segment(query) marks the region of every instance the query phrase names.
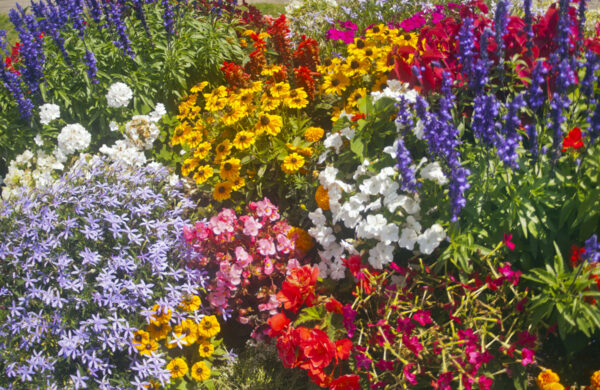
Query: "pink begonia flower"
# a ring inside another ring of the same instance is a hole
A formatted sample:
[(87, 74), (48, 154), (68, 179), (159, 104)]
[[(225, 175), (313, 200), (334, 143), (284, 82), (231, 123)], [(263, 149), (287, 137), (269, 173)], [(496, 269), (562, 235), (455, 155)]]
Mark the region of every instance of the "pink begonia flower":
[(223, 209), (218, 215), (211, 218), (209, 222), (209, 226), (214, 234), (218, 235), (227, 232), (233, 232), (236, 222), (236, 217), (234, 211), (230, 209)]
[(281, 234), (277, 234), (277, 248), (280, 253), (287, 254), (291, 252), (295, 249), (294, 242), (288, 239), (285, 235)]
[(263, 271), (265, 275), (270, 275), (273, 273), (274, 267), (273, 262), (270, 257), (266, 257), (264, 261), (264, 266)]
[(411, 372), (412, 368), (415, 364), (416, 363), (409, 363), (404, 366), (403, 371), (404, 376), (407, 381), (411, 384), (415, 385), (418, 383), (416, 379), (416, 374)]
[(535, 351), (531, 350), (527, 348), (523, 348), (522, 351), (522, 366), (526, 366), (533, 363), (534, 359)]
[(275, 294), (271, 294), (269, 300), (266, 304), (259, 304), (257, 308), (261, 311), (269, 311), (269, 315), (274, 315), (278, 313), (278, 309), (281, 304), (277, 299)]
[(292, 269), (301, 267), (299, 262), (296, 258), (292, 258), (288, 260), (287, 266), (287, 270), (286, 275), (288, 275), (290, 274)]
[(274, 221), (280, 218), (277, 207), (272, 204), (266, 197), (261, 201), (251, 203), (251, 208), (255, 208), (257, 216), (263, 218), (267, 218), (271, 221)]
[(422, 326), (424, 326), (433, 322), (431, 318), (430, 313), (429, 311), (422, 310), (418, 310), (411, 318)]
[(244, 218), (244, 226), (243, 233), (249, 236), (250, 236), (254, 237), (258, 235), (259, 231), (263, 226), (260, 222), (251, 216)]
[(511, 242), (513, 235), (511, 234), (504, 233), (504, 243), (512, 252), (515, 248), (515, 244)]
[(215, 291), (211, 293), (210, 293), (208, 297), (208, 299), (212, 306), (216, 307), (220, 307), (224, 308), (227, 307), (227, 299), (226, 292), (224, 291)]
[(263, 238), (258, 240), (257, 245), (257, 249), (260, 254), (264, 256), (268, 256), (275, 255), (276, 251), (275, 246), (273, 242), (267, 239)]
[(252, 255), (248, 254), (244, 248), (240, 246), (239, 246), (235, 248), (235, 250), (236, 262), (244, 268), (248, 266), (253, 260), (253, 259)]

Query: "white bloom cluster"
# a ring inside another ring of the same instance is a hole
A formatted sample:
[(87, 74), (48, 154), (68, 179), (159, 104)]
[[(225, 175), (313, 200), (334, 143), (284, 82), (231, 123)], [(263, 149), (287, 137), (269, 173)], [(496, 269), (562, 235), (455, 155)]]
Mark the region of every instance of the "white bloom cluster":
[(119, 108), (124, 107), (128, 105), (133, 96), (132, 90), (125, 84), (121, 82), (116, 82), (110, 86), (108, 92), (106, 96), (107, 102), (109, 107)]
[(60, 109), (58, 105), (49, 103), (40, 106), (40, 111), (39, 115), (41, 124), (48, 125), (52, 120), (60, 118)]
[(143, 150), (141, 149), (149, 150), (152, 146), (153, 143), (157, 138), (160, 133), (158, 128), (149, 115), (135, 115), (125, 126), (127, 140), (138, 149)]
[(53, 155), (49, 155), (40, 150), (35, 155), (31, 150), (27, 150), (16, 157), (9, 165), (7, 174), (4, 180), (4, 185), (2, 189), (2, 198), (7, 199), (21, 195), (18, 192), (19, 188), (23, 186), (34, 188), (38, 188), (49, 185), (53, 182), (53, 171), (57, 170), (61, 170), (65, 167)]
[(76, 152), (77, 151), (81, 151), (87, 148), (91, 141), (91, 134), (81, 125), (77, 123), (67, 125), (63, 128), (57, 138), (58, 143), (58, 147), (63, 154), (67, 156)]
[[(329, 213), (319, 208), (308, 215), (313, 225), (307, 232), (324, 248), (319, 253), (321, 259), (320, 268), (321, 276), (336, 279), (345, 277), (342, 258), (357, 252), (357, 245), (363, 248), (367, 245), (368, 261), (374, 268), (379, 269), (393, 261), (396, 247), (414, 251), (416, 244), (422, 254), (431, 254), (446, 237), (444, 229), (436, 223), (423, 231), (420, 220), (421, 203), (417, 193), (405, 192), (400, 189), (400, 175), (394, 166), (387, 166), (373, 173), (372, 163), (366, 159), (354, 172), (350, 183), (338, 179), (339, 170), (332, 166), (326, 167), (319, 175), (319, 182), (329, 193)], [(427, 160), (423, 159), (418, 165), (411, 167), (425, 179), (431, 180), (440, 185), (447, 183), (447, 179), (444, 175), (439, 164), (435, 162), (427, 164)], [(341, 224), (354, 231), (354, 237), (341, 237), (340, 231), (348, 231), (341, 228)], [(387, 154), (395, 155), (396, 143), (385, 150)], [(388, 157), (381, 157), (389, 160), (391, 165), (396, 162)]]
[(415, 103), (417, 98), (418, 94), (414, 89), (411, 89), (408, 83), (404, 83), (398, 80), (388, 80), (387, 85), (388, 85), (383, 91), (379, 92), (373, 92), (371, 96), (373, 97), (373, 102), (385, 97), (393, 99), (398, 101), (402, 98), (411, 103)]
[(99, 151), (104, 154), (108, 155), (112, 160), (117, 161), (122, 161), (128, 165), (135, 166), (142, 166), (146, 161), (146, 157), (144, 153), (131, 144), (125, 140), (117, 140), (112, 147), (108, 147), (105, 145), (102, 146)]

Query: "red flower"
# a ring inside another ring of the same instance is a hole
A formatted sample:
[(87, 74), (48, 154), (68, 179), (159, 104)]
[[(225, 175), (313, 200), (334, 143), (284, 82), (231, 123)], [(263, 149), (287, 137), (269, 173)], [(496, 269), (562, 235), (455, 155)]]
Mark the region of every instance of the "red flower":
[(321, 371), (329, 365), (329, 364), (336, 355), (336, 346), (329, 338), (325, 332), (319, 329), (310, 329), (310, 338), (303, 343), (303, 353), (306, 358), (305, 362), (300, 365), (301, 368), (307, 369), (312, 372)]
[(563, 145), (562, 152), (565, 152), (568, 148), (572, 148), (577, 150), (583, 147), (584, 145), (582, 141), (582, 136), (581, 131), (578, 127), (574, 127), (563, 140)]
[(329, 390), (360, 390), (360, 384), (359, 379), (360, 379), (358, 375), (344, 375), (332, 381), (330, 385)]
[(341, 303), (335, 299), (334, 298), (330, 298), (328, 302), (326, 303), (325, 307), (328, 312), (334, 312), (339, 314), (343, 314), (343, 310), (342, 309), (343, 307)]
[(359, 113), (357, 114), (356, 114), (351, 117), (351, 121), (354, 122), (355, 122), (361, 119), (365, 119), (366, 117), (367, 116), (363, 113)]
[(350, 352), (352, 348), (352, 341), (347, 338), (339, 340), (335, 343), (336, 346), (336, 359), (340, 360), (344, 360), (348, 358), (350, 356)]
[(574, 268), (578, 265), (581, 260), (581, 255), (586, 252), (585, 248), (576, 246), (578, 245), (573, 244), (571, 247), (571, 251), (570, 262), (572, 267)]
[(277, 299), (284, 304), (284, 308), (292, 311), (297, 312), (302, 305), (312, 306), (316, 298), (314, 291), (314, 287), (317, 281), (319, 274), (319, 268), (315, 266), (311, 268), (308, 264), (302, 267), (292, 269), (290, 274), (286, 280), (282, 284), (281, 290), (277, 294)]
[(276, 337), (287, 327), (290, 322), (290, 319), (286, 317), (284, 313), (279, 313), (269, 318), (267, 322), (271, 329), (267, 331), (270, 337)]

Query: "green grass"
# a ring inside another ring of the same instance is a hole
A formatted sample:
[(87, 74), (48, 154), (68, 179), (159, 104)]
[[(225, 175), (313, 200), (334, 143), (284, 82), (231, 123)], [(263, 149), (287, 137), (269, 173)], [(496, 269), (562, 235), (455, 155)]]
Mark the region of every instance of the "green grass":
[(264, 2), (266, 3), (257, 3), (251, 4), (258, 8), (264, 15), (278, 16), (285, 12), (285, 8), (286, 4), (276, 3), (270, 3)]
[(13, 26), (8, 17), (8, 15), (4, 14), (0, 14), (0, 30), (6, 30), (7, 32), (7, 40), (10, 44), (11, 46), (17, 39), (17, 35), (13, 28)]

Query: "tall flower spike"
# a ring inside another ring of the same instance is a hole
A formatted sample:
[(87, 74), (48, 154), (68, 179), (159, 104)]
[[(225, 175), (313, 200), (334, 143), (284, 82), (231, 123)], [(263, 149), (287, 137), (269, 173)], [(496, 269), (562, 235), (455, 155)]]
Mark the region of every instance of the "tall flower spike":
[(475, 38), (472, 27), (473, 25), (473, 19), (469, 17), (465, 18), (461, 27), (460, 28), (458, 36), (459, 42), (459, 50), (458, 57), (462, 67), (462, 72), (470, 81), (473, 77), (473, 66), (475, 50)]
[(533, 40), (533, 35), (534, 37), (532, 26), (531, 0), (524, 0), (524, 17), (525, 27), (526, 39), (527, 55), (528, 57), (532, 56)]
[(507, 1), (503, 0), (499, 0), (496, 8), (494, 20), (495, 34), (495, 38), (497, 45), (498, 62), (498, 66), (500, 71), (501, 78), (503, 77), (504, 67), (504, 50), (505, 46), (504, 41), (504, 35), (506, 34), (507, 24), (507, 18), (508, 6)]
[(519, 111), (524, 104), (523, 94), (519, 94), (508, 104), (508, 111), (504, 119), (504, 125), (502, 132), (505, 138), (499, 137), (498, 140), (498, 148), (497, 152), (502, 161), (508, 166), (514, 169), (519, 169), (518, 158), (518, 154), (516, 150), (521, 140), (521, 136), (517, 131), (517, 129), (520, 124)]
[(410, 113), (408, 109), (408, 102), (402, 97), (398, 104), (399, 110), (396, 120), (396, 125), (399, 135), (397, 142), (397, 147), (396, 154), (397, 162), (396, 166), (401, 176), (401, 189), (414, 192), (416, 191), (417, 184), (414, 171), (411, 167), (412, 161), (409, 150), (406, 147), (404, 143), (404, 130), (413, 126), (413, 121)]

